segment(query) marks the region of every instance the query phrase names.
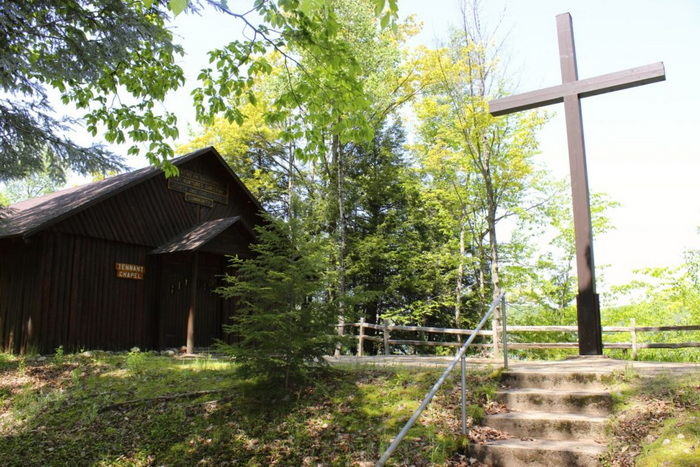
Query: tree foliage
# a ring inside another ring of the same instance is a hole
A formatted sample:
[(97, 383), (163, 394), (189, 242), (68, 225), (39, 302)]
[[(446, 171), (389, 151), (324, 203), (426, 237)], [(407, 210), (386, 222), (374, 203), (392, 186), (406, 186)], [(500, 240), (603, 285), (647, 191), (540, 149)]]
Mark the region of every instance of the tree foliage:
[[(276, 212), (306, 221), (313, 233), (330, 241), (328, 272), (335, 285), (328, 294), (342, 320), (364, 317), (370, 322), (389, 321), (411, 324), (455, 325), (455, 309), (462, 309), (456, 323), (461, 326), (476, 322), (491, 291), (492, 266), (509, 246), (496, 242), (496, 229), (507, 217), (524, 218), (538, 177), (543, 176), (531, 162), (537, 146), (534, 134), (544, 120), (537, 113), (498, 119), (489, 116), (486, 103), (492, 95), (485, 87), (492, 67), (480, 45), (457, 31), (448, 47), (408, 54), (403, 43), (417, 30), (411, 21), (386, 29), (379, 28), (369, 0), (334, 1), (331, 14), (337, 22), (333, 37), (337, 40), (342, 63), (328, 65), (325, 59), (309, 49), (292, 47), (255, 55), (270, 67), (250, 81), (249, 93), (229, 94), (217, 101), (221, 112), (205, 120), (205, 131), (189, 145), (216, 144), (231, 163)], [(412, 101), (417, 119), (416, 137), (406, 152), (405, 130), (395, 110)], [(218, 96), (226, 74), (237, 70), (218, 66), (211, 69), (212, 87), (197, 90), (207, 96)], [(297, 199), (294, 212), (274, 207), (289, 205), (288, 199)], [(235, 60), (241, 49), (239, 43), (229, 57)]]
[[(546, 320), (555, 324), (574, 324), (575, 314), (563, 311), (574, 304), (577, 293), (577, 280), (575, 268), (575, 256), (574, 225), (569, 183), (552, 181), (547, 187), (546, 199), (531, 212), (531, 216), (519, 225), (517, 237), (521, 247), (511, 253), (516, 259), (509, 267), (511, 298), (523, 312), (528, 309), (537, 316), (551, 315)], [(614, 229), (610, 212), (620, 205), (603, 193), (591, 193), (591, 212), (593, 233), (597, 238)], [(554, 323), (555, 316), (562, 322)]]
[[(0, 18), (0, 44), (4, 51), (4, 64), (0, 73), (0, 85), (6, 94), (0, 101), (0, 180), (19, 178), (42, 169), (41, 154), (47, 153), (52, 176), (62, 179), (67, 168), (84, 174), (123, 168), (122, 160), (99, 145), (83, 147), (67, 136), (82, 122), (93, 137), (99, 134), (109, 143), (129, 143), (128, 154), (144, 153), (152, 163), (162, 165), (170, 176), (177, 170), (170, 164), (161, 164), (174, 154), (170, 142), (178, 136), (177, 119), (173, 113), (160, 110), (158, 105), (168, 93), (184, 84), (184, 75), (175, 58), (183, 52), (165, 25), (170, 13), (212, 7), (244, 25), (253, 36), (210, 52), (211, 66), (202, 70), (199, 76), (202, 85), (192, 94), (199, 121), (210, 123), (222, 115), (230, 121), (242, 122), (242, 100), (255, 103), (253, 88), (256, 79), (273, 70), (266, 55), (273, 50), (283, 56), (286, 64), (299, 63), (293, 54), (306, 53), (324, 65), (330, 75), (346, 81), (348, 85), (332, 88), (322, 79), (309, 80), (313, 75), (306, 73), (307, 83), (275, 102), (280, 117), (299, 94), (333, 92), (346, 95), (345, 102), (360, 102), (363, 96), (354, 77), (360, 65), (346, 51), (346, 43), (338, 38), (339, 19), (331, 4), (313, 0), (256, 1), (251, 11), (233, 11), (225, 1), (203, 0), (82, 0), (67, 2), (46, 2), (7, 0), (2, 3), (3, 14)], [(397, 0), (373, 0), (373, 12), (386, 27), (396, 15)], [(75, 106), (83, 115), (81, 120), (55, 115), (50, 105), (56, 93), (63, 104)], [(257, 24), (250, 19), (253, 14), (261, 20)]]
[(347, 186), (345, 202), (347, 206), (347, 265), (349, 293), (356, 316), (363, 316), (370, 322), (390, 319), (401, 322), (428, 323), (440, 318), (435, 314), (425, 311), (439, 309), (451, 298), (449, 292), (450, 258), (445, 256), (442, 245), (450, 240), (438, 226), (439, 219), (435, 217), (435, 205), (425, 205), (420, 182), (404, 148), (405, 137), (401, 122), (397, 120), (376, 130), (372, 143), (349, 146), (346, 151), (346, 166)]
[[(0, 20), (0, 45), (3, 51), (3, 64), (0, 74), (0, 84), (5, 94), (0, 99), (0, 180), (18, 178), (44, 170), (45, 160), (52, 177), (62, 179), (67, 168), (83, 174), (124, 168), (121, 158), (98, 145), (80, 146), (67, 135), (84, 122), (90, 135), (102, 134), (107, 142), (149, 142), (149, 155), (154, 162), (173, 153), (166, 140), (177, 135), (174, 114), (157, 112), (155, 104), (184, 81), (182, 71), (174, 62), (181, 48), (173, 44), (171, 34), (165, 27), (166, 13), (157, 3), (148, 8), (138, 0), (83, 0), (64, 2), (19, 1), (2, 1)], [(71, 104), (84, 113), (82, 121), (54, 114), (50, 100), (56, 93), (64, 104)], [(139, 148), (134, 144), (128, 152), (137, 153)]]
[[(461, 23), (440, 47), (410, 50), (406, 43), (419, 29), (411, 18), (397, 22), (397, 0), (257, 0), (247, 12), (238, 3), (212, 0), (78, 0), (71, 2), (5, 2), (0, 24), (7, 63), (0, 72), (4, 94), (0, 99), (0, 180), (25, 177), (24, 181), (8, 185), (11, 199), (51, 190), (67, 169), (98, 175), (122, 168), (120, 159), (98, 146), (80, 147), (65, 136), (78, 121), (55, 116), (49, 104), (55, 96), (82, 112), (87, 130), (113, 143), (129, 143), (128, 154), (144, 153), (170, 175), (177, 170), (163, 162), (172, 156), (171, 140), (178, 136), (176, 117), (157, 105), (185, 80), (176, 59), (182, 51), (166, 28), (171, 15), (211, 8), (243, 27), (242, 37), (209, 52), (210, 63), (200, 71), (192, 97), (200, 128), (179, 152), (213, 144), (273, 216), (261, 232), (254, 259), (236, 260), (223, 295), (240, 301), (245, 311), (228, 329), (240, 339), (229, 349), (248, 371), (289, 380), (303, 376), (337, 340), (332, 331), (334, 319), (446, 326), (471, 326), (483, 313), (485, 305), (506, 286), (519, 313), (513, 318), (527, 324), (571, 324), (574, 319), (572, 303), (575, 293), (573, 228), (567, 189), (536, 164), (537, 134), (547, 115), (531, 112), (496, 118), (488, 113), (488, 101), (508, 93), (497, 39), (479, 20), (478, 1), (461, 3)], [(656, 285), (631, 284), (624, 290), (645, 291), (651, 301), (635, 305), (637, 311), (661, 304), (668, 309), (698, 308), (692, 290), (697, 265), (691, 261), (684, 271), (650, 271)], [(612, 227), (606, 213), (615, 204), (600, 194), (592, 198), (594, 232), (599, 236)], [(403, 121), (411, 119), (409, 138)]]
[(342, 141), (369, 140), (376, 122), (366, 119), (372, 104), (365, 90), (366, 78), (373, 71), (360, 58), (360, 52), (369, 53), (366, 45), (378, 42), (376, 15), (382, 15), (382, 24), (396, 13), (396, 2), (390, 0), (387, 11), (383, 0), (326, 2), (315, 1), (256, 2), (254, 10), (264, 21), (255, 25), (247, 15), (231, 11), (225, 3), (209, 2), (222, 12), (243, 22), (250, 33), (249, 39), (234, 41), (209, 53), (211, 65), (203, 69), (198, 77), (202, 85), (192, 92), (199, 122), (210, 124), (219, 116), (240, 124), (244, 119), (243, 106), (257, 103), (256, 83), (275, 72), (283, 81), (265, 115), (268, 124), (287, 122), (283, 129), (285, 140), (304, 139), (305, 150), (298, 149), (297, 157), (308, 158), (320, 157), (329, 147), (329, 135), (334, 135)]
[[(490, 43), (477, 22), (464, 17), (462, 29), (453, 31), (449, 43), (444, 47), (433, 49), (421, 48), (415, 60), (416, 75), (422, 89), (421, 97), (414, 102), (414, 109), (418, 118), (417, 139), (411, 148), (419, 162), (429, 196), (434, 198), (450, 221), (445, 226), (452, 231), (452, 247), (457, 266), (454, 275), (454, 325), (462, 326), (462, 313), (472, 314), (481, 310), (481, 304), (500, 294), (500, 275), (506, 247), (498, 235), (500, 223), (509, 218), (521, 216), (538, 187), (541, 174), (534, 165), (533, 156), (538, 148), (536, 132), (544, 122), (543, 115), (531, 112), (496, 118), (488, 112), (488, 100), (504, 95), (498, 65)], [(477, 310), (467, 310), (470, 300), (479, 304)]]
[[(633, 318), (637, 326), (696, 325), (700, 322), (700, 250), (686, 250), (680, 265), (672, 267), (655, 267), (636, 271), (635, 278), (630, 283), (614, 287), (612, 293), (619, 305), (602, 310), (603, 325), (616, 325), (629, 326)], [(667, 360), (700, 362), (700, 349), (685, 348), (676, 350), (660, 349), (641, 349), (638, 358), (646, 360)], [(638, 333), (639, 342), (700, 342), (700, 331), (678, 331), (676, 332), (658, 332)], [(619, 334), (609, 340), (627, 340), (629, 335)]]
[(14, 180), (6, 183), (5, 195), (7, 199), (7, 204), (10, 204), (51, 193), (60, 188), (60, 184), (45, 170), (40, 172), (36, 172), (20, 180)]
[(242, 123), (230, 122), (222, 117), (218, 117), (199, 134), (186, 144), (178, 148), (178, 152), (188, 152), (205, 146), (214, 145), (234, 171), (269, 212), (282, 216), (286, 208), (285, 197), (287, 193), (289, 160), (288, 147), (281, 138), (279, 128), (266, 123), (265, 119), (268, 103), (264, 95), (259, 95), (256, 105), (248, 103), (240, 109), (244, 117)]

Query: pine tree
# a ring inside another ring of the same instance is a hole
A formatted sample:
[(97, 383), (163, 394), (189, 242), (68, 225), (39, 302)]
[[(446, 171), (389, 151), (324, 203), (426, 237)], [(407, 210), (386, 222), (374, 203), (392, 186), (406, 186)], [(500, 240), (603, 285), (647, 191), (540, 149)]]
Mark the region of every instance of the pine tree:
[(286, 222), (270, 219), (268, 224), (258, 229), (258, 242), (252, 247), (255, 256), (248, 259), (232, 258), (233, 272), (225, 277), (226, 285), (219, 290), (223, 296), (238, 301), (237, 312), (231, 324), (223, 327), (225, 331), (237, 337), (233, 344), (220, 344), (220, 349), (233, 356), (240, 365), (242, 373), (247, 376), (260, 376), (272, 383), (283, 384), (285, 388), (302, 380), (314, 370), (325, 365), (324, 355), (330, 354), (339, 337), (334, 330), (337, 311), (335, 304), (327, 299), (330, 279), (327, 275), (328, 244), (324, 239), (309, 235), (308, 230), (298, 218)]

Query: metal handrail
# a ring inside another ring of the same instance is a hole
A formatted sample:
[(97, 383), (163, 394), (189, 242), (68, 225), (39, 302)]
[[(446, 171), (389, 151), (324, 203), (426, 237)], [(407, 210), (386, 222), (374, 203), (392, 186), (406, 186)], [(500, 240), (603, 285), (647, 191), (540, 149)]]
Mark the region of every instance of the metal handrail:
[(449, 365), (437, 381), (426, 395), (419, 407), (417, 408), (387, 449), (385, 451), (375, 465), (377, 467), (383, 467), (408, 432), (431, 401), (434, 396), (456, 365), (458, 361), (462, 360), (462, 406), (461, 410), (463, 434), (466, 434), (466, 406), (465, 377), (464, 375), (466, 363), (464, 359), (465, 352), (476, 336), (476, 334), (484, 325), (499, 305), (503, 303), (504, 295), (502, 292), (498, 297), (494, 299), (489, 309), (475, 329), (475, 333), (471, 335), (460, 348), (454, 359)]

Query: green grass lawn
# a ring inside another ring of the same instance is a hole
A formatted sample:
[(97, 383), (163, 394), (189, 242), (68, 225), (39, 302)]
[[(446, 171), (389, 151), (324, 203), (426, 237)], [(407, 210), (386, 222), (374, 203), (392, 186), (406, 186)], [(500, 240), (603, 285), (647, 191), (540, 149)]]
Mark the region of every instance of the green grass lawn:
[[(360, 464), (375, 461), (439, 375), (432, 370), (349, 368), (332, 369), (318, 375), (313, 384), (288, 393), (240, 377), (233, 362), (207, 359), (185, 360), (142, 353), (118, 354), (95, 353), (91, 356), (59, 355), (42, 361), (0, 355), (0, 457), (5, 465), (271, 465)], [(459, 434), (459, 392), (453, 381), (448, 381), (394, 456), (398, 464), (447, 464), (459, 459), (465, 443)], [(472, 402), (483, 401), (496, 389), (493, 375), (484, 373), (473, 376)], [(471, 413), (478, 417), (479, 410), (472, 406)]]

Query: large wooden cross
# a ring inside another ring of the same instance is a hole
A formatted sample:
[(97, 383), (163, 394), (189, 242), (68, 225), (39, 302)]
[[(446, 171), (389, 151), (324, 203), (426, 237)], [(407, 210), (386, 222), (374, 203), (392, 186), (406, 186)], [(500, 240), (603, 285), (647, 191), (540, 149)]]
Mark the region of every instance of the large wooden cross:
[(602, 343), (599, 300), (596, 291), (589, 193), (580, 99), (586, 97), (665, 80), (664, 66), (661, 62), (587, 79), (579, 80), (576, 59), (571, 14), (565, 13), (556, 17), (562, 81), (561, 85), (507, 97), (489, 102), (491, 115), (497, 116), (557, 103), (564, 103), (569, 155), (573, 206), (578, 284), (577, 309), (579, 348), (580, 355), (602, 355)]

